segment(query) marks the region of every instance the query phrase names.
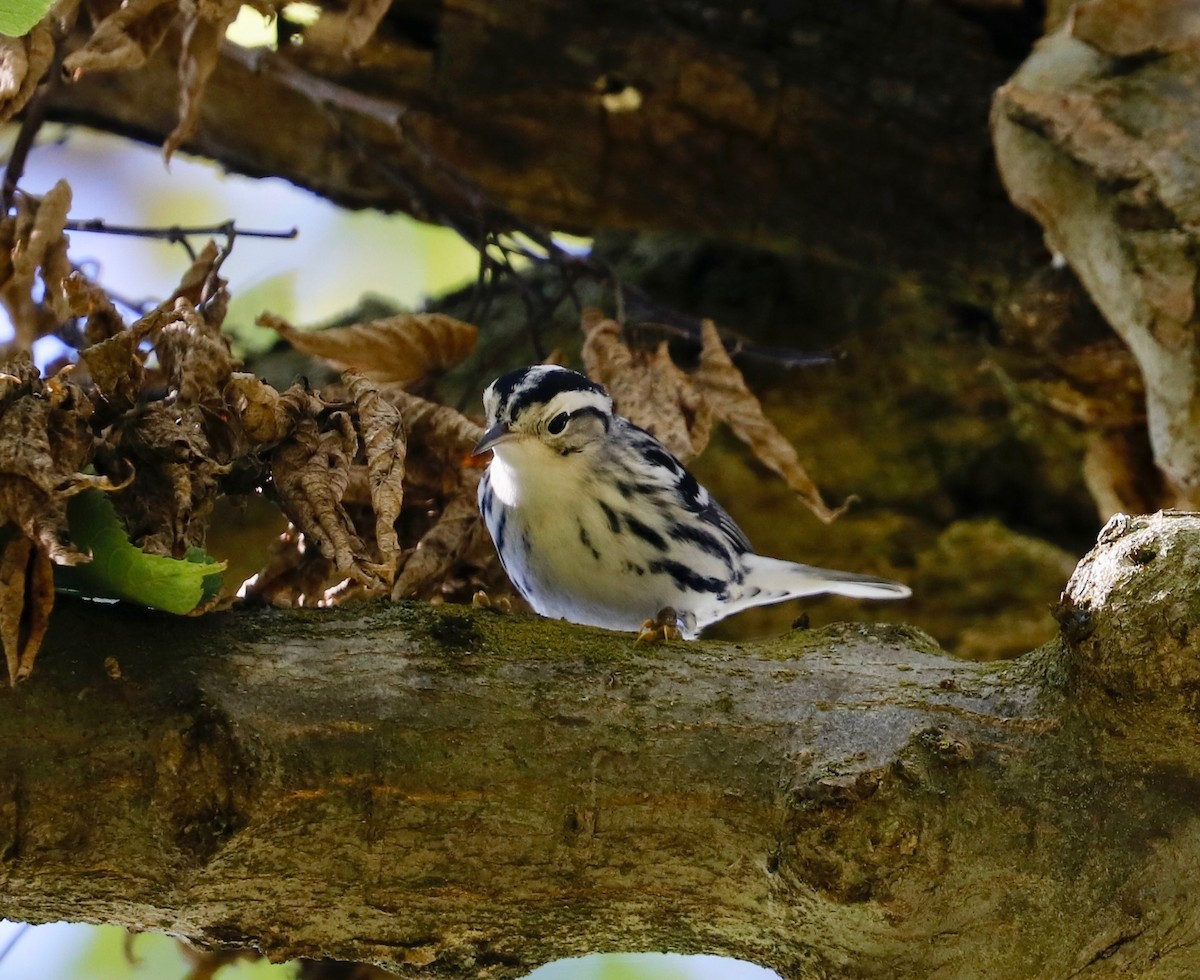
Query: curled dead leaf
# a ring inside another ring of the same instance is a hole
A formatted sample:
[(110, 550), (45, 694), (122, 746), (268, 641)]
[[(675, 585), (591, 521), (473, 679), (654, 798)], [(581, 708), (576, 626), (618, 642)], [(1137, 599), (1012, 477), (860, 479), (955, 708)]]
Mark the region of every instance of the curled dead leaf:
[(1128, 58), (1196, 49), (1200, 44), (1200, 6), (1193, 2), (1146, 2), (1142, 0), (1087, 0), (1071, 6), (1070, 27), (1072, 36), (1109, 55)]
[(0, 522), (15, 524), (25, 536), (30, 538), (43, 548), (56, 564), (72, 565), (90, 560), (90, 556), (80, 551), (70, 543), (65, 497), (57, 497), (47, 494), (23, 476), (0, 473)]
[(241, 7), (241, 0), (195, 0), (195, 2), (180, 5), (184, 22), (182, 32), (182, 51), (178, 62), (179, 92), (178, 112), (179, 121), (164, 143), (163, 150), (164, 159), (168, 161), (179, 146), (192, 135), (198, 120), (200, 107), (207, 83), (218, 62), (221, 46), (226, 31), (236, 18)]
[(3, 645), (7, 666), (10, 687), (15, 686), (21, 658), (20, 624), (24, 611), (28, 561), (33, 551), (33, 543), (22, 535), (13, 535), (6, 543), (0, 558), (0, 641)]
[(823, 522), (828, 523), (840, 516), (853, 502), (852, 497), (833, 510), (825, 504), (819, 490), (804, 469), (793, 446), (766, 417), (759, 401), (748, 388), (741, 373), (732, 362), (712, 321), (705, 320), (702, 329), (703, 345), (700, 365), (693, 377), (694, 383), (715, 415), (727, 424), (738, 438), (748, 445), (762, 462), (781, 476), (809, 509)]
[(351, 325), (312, 331), (300, 331), (280, 317), (265, 312), (255, 321), (261, 326), (271, 327), (300, 352), (326, 360), (340, 370), (355, 369), (372, 380), (407, 385), (430, 374), (441, 372), (459, 363), (474, 349), (478, 332), (476, 327), (440, 313), (403, 314)]
[(187, 299), (179, 298), (175, 303), (173, 319), (162, 327), (154, 345), (169, 388), (177, 393), (178, 402), (183, 405), (220, 402), (225, 388), (237, 365), (230, 352), (228, 342)]
[(94, 438), (88, 422), (93, 408), (77, 386), (59, 379), (43, 382), (26, 354), (0, 365), (0, 373), (10, 379), (0, 383), (0, 525), (11, 522), (56, 562), (70, 565), (88, 558), (69, 543), (65, 499), (90, 484), (107, 484), (106, 477), (83, 473), (94, 455)]
[(34, 386), (40, 384), (40, 373), (29, 354), (21, 352), (0, 366), (0, 412), (11, 401), (22, 395), (28, 395)]
[(349, 371), (344, 378), (358, 411), (359, 427), (367, 463), (371, 501), (375, 516), (375, 538), (380, 564), (389, 571), (388, 582), (400, 559), (401, 550), (395, 527), (404, 499), (404, 482), (407, 447), (405, 427), (399, 411), (391, 404), (380, 397), (379, 389), (368, 379)]
[(240, 417), (243, 429), (249, 439), (258, 446), (270, 446), (287, 437), (302, 417), (316, 415), (321, 409), (320, 400), (301, 383), (294, 384), (286, 391), (281, 393), (252, 374), (234, 371), (230, 377), (226, 390), (226, 397)]
[(226, 284), (217, 276), (217, 264), (222, 252), (214, 241), (209, 240), (197, 254), (192, 263), (182, 276), (180, 284), (171, 296), (159, 307), (169, 310), (173, 309), (177, 300), (185, 299), (194, 306), (200, 307), (208, 297)]
[(65, 279), (63, 285), (68, 311), (71, 317), (86, 317), (83, 334), (90, 345), (98, 344), (125, 331), (124, 320), (107, 294), (102, 288), (90, 280), (81, 272), (74, 270)]
[[(66, 256), (67, 242), (64, 229), (71, 202), (71, 192), (68, 184), (61, 180), (41, 199), (22, 194), (17, 200), (17, 213), (11, 233), (6, 230), (5, 237), (11, 236), (11, 269), (7, 278), (0, 285), (0, 301), (8, 313), (15, 332), (14, 346), (17, 350), (30, 351), (35, 340), (55, 330), (69, 315), (62, 284), (71, 271)], [(40, 270), (43, 286), (40, 297), (35, 298), (35, 280)]]
[(16, 678), (19, 683), (31, 675), (35, 660), (47, 632), (55, 597), (55, 589), (53, 573), (53, 564), (49, 555), (40, 547), (34, 549), (31, 556), (26, 597), (25, 621), (26, 629)]
[(54, 601), (52, 566), (48, 555), (23, 535), (11, 535), (0, 553), (0, 640), (4, 649), (10, 686), (29, 677), (46, 631)]
[[(54, 38), (51, 22), (56, 16), (53, 12), (22, 37), (0, 36), (0, 122), (6, 122), (23, 109), (52, 64), (54, 55)], [(73, 20), (75, 11), (63, 9), (62, 15)]]
[(483, 434), (483, 428), (454, 408), (436, 403), (404, 391), (397, 386), (390, 386), (382, 390), (382, 395), (399, 410), (412, 443), (419, 443), (447, 458), (457, 461), (463, 455), (470, 452)]
[(114, 500), (131, 539), (137, 546), (151, 553), (182, 558), (190, 547), (202, 547), (206, 536), (208, 519), (220, 488), (220, 478), (230, 471), (229, 462), (217, 459), (206, 431), (212, 416), (200, 406), (161, 400), (143, 403), (123, 415), (108, 434), (114, 456), (133, 462), (134, 478), (130, 486)]
[(84, 45), (64, 58), (64, 70), (68, 75), (77, 76), (88, 71), (104, 71), (141, 68), (162, 42), (178, 13), (178, 0), (126, 0), (101, 19)]
[(337, 572), (367, 583), (382, 577), (379, 569), (367, 560), (364, 545), (357, 533), (343, 503), (351, 463), (356, 455), (358, 441), (349, 416), (342, 412), (334, 412), (329, 419), (330, 428), (322, 430), (315, 419), (302, 418), (289, 436), (271, 455), (271, 474), (280, 506), (291, 522), (303, 532), (306, 541), (332, 562)]
[(420, 540), (401, 568), (391, 592), (393, 600), (423, 596), (445, 580), (453, 565), (466, 553), (476, 551), (480, 537), (487, 537), (487, 532), (476, 502), (479, 481), (482, 474), (480, 470), (464, 470), (462, 483), (457, 492), (446, 504), (436, 523)]
[(123, 412), (134, 406), (141, 389), (145, 373), (141, 356), (138, 351), (139, 339), (134, 330), (124, 330), (81, 351), (79, 362), (88, 381), (95, 386), (96, 395), (115, 412)]
[(266, 566), (247, 583), (244, 592), (246, 599), (260, 601), (279, 608), (318, 605), (326, 593), (326, 588), (334, 574), (333, 563), (315, 548), (305, 547), (304, 534), (293, 525), (289, 525), (274, 546)]
[(691, 379), (675, 365), (664, 341), (653, 351), (633, 351), (622, 341), (620, 324), (592, 308), (584, 311), (581, 325), (586, 338), (582, 351), (586, 374), (607, 387), (618, 411), (652, 434), (683, 462), (687, 462), (703, 451), (711, 435), (712, 410), (697, 391)]

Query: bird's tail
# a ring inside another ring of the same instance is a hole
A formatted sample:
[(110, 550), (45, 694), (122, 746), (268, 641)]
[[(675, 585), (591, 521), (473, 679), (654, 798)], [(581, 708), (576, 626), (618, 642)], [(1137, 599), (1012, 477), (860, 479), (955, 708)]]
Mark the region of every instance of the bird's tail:
[(864, 599), (899, 599), (911, 595), (910, 588), (900, 583), (886, 579), (795, 563), (758, 555), (748, 555), (743, 559), (746, 575), (742, 585), (742, 594), (729, 612), (798, 597), (821, 594), (832, 594)]

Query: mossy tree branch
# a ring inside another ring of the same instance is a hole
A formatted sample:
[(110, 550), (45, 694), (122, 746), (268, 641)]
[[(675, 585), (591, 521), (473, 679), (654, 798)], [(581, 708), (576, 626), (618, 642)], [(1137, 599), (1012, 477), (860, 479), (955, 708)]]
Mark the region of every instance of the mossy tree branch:
[(951, 660), (910, 629), (847, 625), (742, 647), (712, 642), (636, 648), (627, 636), (452, 607), (375, 606), (331, 612), (234, 614), (184, 621), (64, 602), (33, 681), (0, 697), (0, 890), (3, 915), (38, 922), (66, 916), (183, 933), (203, 945), (256, 945), (276, 957), (303, 955), (368, 960), (428, 977), (515, 976), (546, 960), (591, 951), (646, 949), (726, 953), (770, 965), (786, 976), (1184, 976), (1199, 969), (1200, 826), (1194, 810), (1200, 772), (1194, 706), (1200, 686), (1200, 598), (1200, 517), (1171, 514), (1112, 523), (1073, 578), (1061, 610), (1062, 639), (1015, 662), (987, 666)]

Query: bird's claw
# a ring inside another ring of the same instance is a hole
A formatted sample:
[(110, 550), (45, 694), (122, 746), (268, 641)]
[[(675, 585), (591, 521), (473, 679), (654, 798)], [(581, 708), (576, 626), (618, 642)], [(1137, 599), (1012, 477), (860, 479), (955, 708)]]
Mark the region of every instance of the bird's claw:
[(472, 606), (481, 609), (487, 609), (501, 613), (512, 613), (512, 603), (508, 597), (503, 596), (493, 599), (484, 590), (477, 590), (472, 597)]
[(669, 606), (659, 611), (655, 618), (645, 620), (636, 638), (635, 643), (650, 642), (668, 642), (682, 638), (682, 633), (678, 626), (679, 618), (675, 610)]

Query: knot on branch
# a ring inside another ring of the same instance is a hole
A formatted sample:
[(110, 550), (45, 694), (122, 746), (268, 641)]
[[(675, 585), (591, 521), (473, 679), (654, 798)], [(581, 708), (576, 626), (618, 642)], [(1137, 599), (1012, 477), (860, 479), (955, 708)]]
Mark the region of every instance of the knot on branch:
[(1159, 701), (1166, 707), (1187, 710), (1200, 706), (1200, 514), (1162, 510), (1150, 516), (1115, 515), (1101, 531), (1095, 548), (1081, 561), (1068, 583), (1058, 613), (1064, 639), (1080, 681), (1116, 697)]

